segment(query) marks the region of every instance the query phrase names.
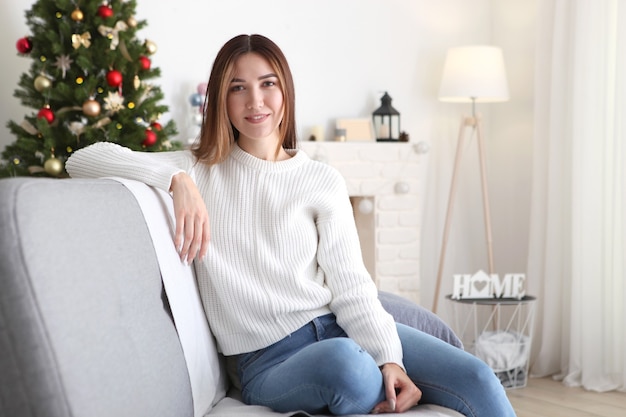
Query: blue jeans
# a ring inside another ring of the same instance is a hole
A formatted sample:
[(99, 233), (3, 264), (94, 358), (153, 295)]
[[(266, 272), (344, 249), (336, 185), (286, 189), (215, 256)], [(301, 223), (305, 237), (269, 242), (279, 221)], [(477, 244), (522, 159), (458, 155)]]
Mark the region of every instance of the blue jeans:
[[(238, 355), (237, 361), (243, 399), (247, 404), (264, 405), (281, 412), (302, 410), (312, 414), (331, 413), (335, 415), (370, 413), (374, 406), (385, 399), (382, 375), (373, 358), (359, 346), (336, 324), (334, 314), (319, 317), (278, 342), (258, 351)], [(423, 394), (421, 402), (435, 404), (456, 410), (467, 416), (480, 417), (505, 417), (516, 416), (500, 381), (486, 364), (472, 355), (423, 332), (401, 324), (396, 324), (403, 347), (403, 362), (408, 374)]]

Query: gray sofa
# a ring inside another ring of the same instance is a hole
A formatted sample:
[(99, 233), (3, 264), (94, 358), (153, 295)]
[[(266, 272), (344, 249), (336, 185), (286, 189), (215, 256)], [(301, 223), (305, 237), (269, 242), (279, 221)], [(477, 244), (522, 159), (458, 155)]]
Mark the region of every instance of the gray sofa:
[[(136, 199), (122, 183), (109, 179), (94, 180), (13, 178), (0, 181), (0, 415), (13, 417), (40, 416), (51, 417), (194, 416), (194, 407), (188, 370), (161, 277), (159, 265), (144, 217)], [(238, 401), (236, 389), (230, 389), (223, 358), (216, 354), (211, 405), (205, 412), (212, 416), (278, 415), (265, 408), (247, 406)], [(430, 332), (447, 341), (460, 346), (460, 342), (447, 326), (432, 314), (397, 296), (381, 292), (381, 301), (398, 320)], [(440, 407), (420, 405), (405, 415), (412, 416), (456, 416), (461, 414)]]

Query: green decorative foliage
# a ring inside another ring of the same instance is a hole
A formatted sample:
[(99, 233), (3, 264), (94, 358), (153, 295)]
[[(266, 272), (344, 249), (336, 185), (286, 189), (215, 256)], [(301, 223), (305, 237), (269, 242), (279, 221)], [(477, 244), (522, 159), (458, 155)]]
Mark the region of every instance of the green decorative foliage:
[(158, 120), (169, 108), (159, 103), (163, 98), (162, 89), (148, 81), (160, 77), (160, 69), (152, 67), (150, 58), (156, 51), (156, 45), (149, 40), (137, 38), (137, 32), (146, 26), (146, 22), (135, 18), (136, 0), (109, 0), (108, 4), (99, 0), (88, 0), (77, 2), (70, 0), (37, 0), (25, 15), (31, 34), (17, 41), (16, 46), (19, 55), (32, 61), (29, 71), (21, 75), (14, 95), (23, 105), (34, 110), (21, 121), (9, 121), (7, 126), (17, 139), (3, 150), (0, 160), (0, 177), (27, 175), (61, 177), (67, 176), (64, 167), (65, 160), (76, 150), (96, 142), (105, 141), (114, 142), (131, 149), (150, 152), (182, 149), (181, 143), (169, 139), (177, 133), (174, 121), (162, 125)]

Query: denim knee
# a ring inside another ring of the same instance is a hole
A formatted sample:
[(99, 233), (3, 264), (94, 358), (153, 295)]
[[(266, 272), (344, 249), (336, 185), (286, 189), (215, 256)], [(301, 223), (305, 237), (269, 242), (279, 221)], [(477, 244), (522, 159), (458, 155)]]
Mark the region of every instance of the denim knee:
[(335, 414), (356, 414), (369, 413), (374, 406), (384, 399), (384, 385), (381, 372), (374, 360), (367, 352), (351, 339), (347, 338), (335, 338), (317, 342), (325, 345), (324, 348), (328, 353), (322, 363), (315, 364), (319, 372), (317, 373), (321, 380), (317, 381), (321, 387), (325, 385), (334, 391), (334, 398), (329, 398), (329, 409)]
[(246, 403), (268, 406), (277, 411), (286, 412), (300, 409), (315, 414), (330, 412), (335, 415), (358, 414), (368, 414), (374, 406), (384, 399), (384, 392), (382, 375), (373, 358), (352, 340), (344, 337), (339, 337), (315, 342), (302, 349), (281, 363), (269, 369), (250, 381), (242, 390), (243, 399)]
[(316, 365), (326, 371), (325, 374), (329, 375), (333, 385), (344, 384), (351, 386), (360, 381), (382, 379), (381, 373), (377, 365), (371, 356), (355, 342), (351, 339), (342, 337), (324, 340), (319, 342), (320, 346), (325, 344), (324, 348), (327, 353), (322, 363)]

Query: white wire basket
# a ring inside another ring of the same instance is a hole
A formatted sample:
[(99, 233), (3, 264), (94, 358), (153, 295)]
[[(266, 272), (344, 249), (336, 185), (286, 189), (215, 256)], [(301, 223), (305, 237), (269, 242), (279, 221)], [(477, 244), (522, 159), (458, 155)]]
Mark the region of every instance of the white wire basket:
[(478, 357), (489, 365), (494, 371), (506, 389), (519, 388), (525, 387), (527, 383), (535, 313), (535, 297), (526, 296), (519, 300), (515, 299), (453, 299), (447, 296), (452, 308), (453, 328), (463, 343), (466, 350)]

